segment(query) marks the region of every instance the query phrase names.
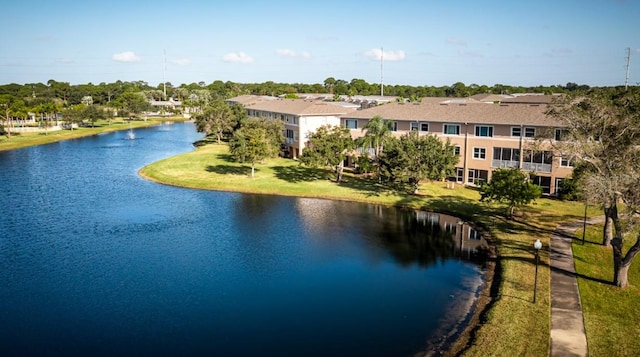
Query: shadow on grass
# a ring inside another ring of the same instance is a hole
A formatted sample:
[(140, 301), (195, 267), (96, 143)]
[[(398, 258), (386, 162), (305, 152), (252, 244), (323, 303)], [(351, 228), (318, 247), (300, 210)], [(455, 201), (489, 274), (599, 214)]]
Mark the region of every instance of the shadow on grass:
[(332, 178), (330, 173), (327, 169), (312, 168), (300, 166), (274, 166), (272, 168), (275, 174), (276, 178), (291, 183), (305, 182), (309, 182), (319, 180), (326, 180)]
[(378, 182), (377, 179), (370, 177), (357, 177), (349, 175), (345, 175), (340, 185), (348, 188), (362, 192), (369, 197), (375, 196), (379, 196), (383, 193), (393, 192), (394, 190), (385, 185)]
[[(251, 176), (251, 166), (243, 166), (221, 165), (208, 165), (205, 171), (222, 175), (229, 174), (236, 175)], [(255, 172), (259, 172), (259, 168), (255, 168)]]

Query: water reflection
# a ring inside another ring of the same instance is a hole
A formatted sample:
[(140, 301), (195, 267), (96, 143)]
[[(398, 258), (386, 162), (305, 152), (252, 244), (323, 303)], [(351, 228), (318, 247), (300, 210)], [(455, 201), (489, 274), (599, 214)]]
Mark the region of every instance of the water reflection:
[(235, 356), (277, 355), (332, 356), (409, 356), (425, 348), (428, 337), (464, 318), (467, 311), (482, 285), (482, 267), (472, 262), (485, 244), (467, 224), (458, 226), (455, 217), (349, 202), (179, 189), (142, 180), (135, 172), (145, 164), (191, 149), (191, 143), (199, 138), (191, 123), (136, 130), (136, 140), (126, 140), (123, 132), (0, 153), (0, 184), (7, 189), (2, 196), (3, 207), (11, 207), (0, 215), (0, 355), (120, 355), (185, 356), (206, 355)]

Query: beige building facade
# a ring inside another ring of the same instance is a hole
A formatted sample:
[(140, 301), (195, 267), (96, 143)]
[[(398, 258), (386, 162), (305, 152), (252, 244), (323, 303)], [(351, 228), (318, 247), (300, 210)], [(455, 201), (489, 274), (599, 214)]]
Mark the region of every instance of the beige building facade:
[[(537, 95), (533, 100), (522, 100), (512, 103), (496, 102), (491, 103), (457, 98), (425, 98), (421, 103), (391, 102), (366, 109), (358, 110), (330, 102), (314, 100), (273, 98), (266, 99), (254, 96), (242, 96), (236, 101), (232, 98), (226, 102), (237, 102), (244, 105), (249, 117), (259, 117), (278, 118), (285, 123), (285, 141), (283, 149), (287, 157), (297, 158), (307, 145), (308, 134), (323, 125), (343, 126), (349, 128), (354, 139), (366, 134), (363, 129), (371, 118), (378, 116), (393, 123), (393, 134), (398, 137), (412, 130), (418, 131), (420, 135), (434, 135), (443, 140), (449, 140), (459, 158), (454, 175), (448, 180), (463, 185), (477, 185), (481, 180), (488, 181), (494, 169), (519, 167), (532, 174), (533, 182), (542, 187), (544, 194), (552, 195), (556, 193), (560, 182), (572, 173), (571, 161), (554, 152), (552, 142), (564, 131), (564, 124), (546, 115), (549, 100)], [(539, 137), (548, 137), (550, 140), (540, 141)]]
[(359, 111), (343, 116), (341, 125), (350, 128), (353, 137), (357, 138), (366, 134), (363, 129), (372, 117), (377, 116), (393, 122), (393, 131), (395, 136), (401, 136), (411, 130), (416, 130), (421, 135), (434, 135), (451, 143), (459, 157), (454, 176), (449, 179), (463, 185), (477, 185), (480, 180), (489, 180), (493, 170), (500, 168), (513, 168), (518, 167), (533, 174), (533, 181), (542, 187), (544, 194), (555, 194), (561, 180), (570, 175), (572, 171), (571, 162), (554, 151), (548, 141), (539, 140), (540, 136), (553, 138), (562, 132), (564, 125), (544, 114), (548, 106), (539, 104), (532, 104), (442, 103), (426, 102), (424, 103), (392, 103)]

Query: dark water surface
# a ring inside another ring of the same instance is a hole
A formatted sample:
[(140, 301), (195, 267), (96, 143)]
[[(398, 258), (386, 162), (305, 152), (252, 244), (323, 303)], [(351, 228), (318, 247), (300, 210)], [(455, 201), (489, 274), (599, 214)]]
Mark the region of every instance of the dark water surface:
[(137, 170), (148, 163), (192, 149), (191, 143), (201, 137), (190, 123), (136, 130), (136, 140), (128, 140), (126, 131), (0, 153), (0, 355), (105, 356), (408, 356), (425, 349), (429, 340), (451, 321), (460, 320), (477, 294), (483, 282), (483, 269), (471, 259), (479, 240), (470, 227), (457, 225), (454, 217), (344, 202), (191, 190), (155, 184), (139, 178)]

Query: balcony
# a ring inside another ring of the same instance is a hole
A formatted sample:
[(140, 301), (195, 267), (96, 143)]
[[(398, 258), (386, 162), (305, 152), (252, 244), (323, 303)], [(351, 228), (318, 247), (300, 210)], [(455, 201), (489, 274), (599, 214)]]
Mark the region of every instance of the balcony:
[(492, 160), (492, 167), (495, 168), (515, 168), (519, 167), (519, 161), (503, 160)]
[(523, 165), (523, 170), (528, 171), (551, 173), (552, 169), (552, 164), (534, 163), (528, 162), (524, 162)]

